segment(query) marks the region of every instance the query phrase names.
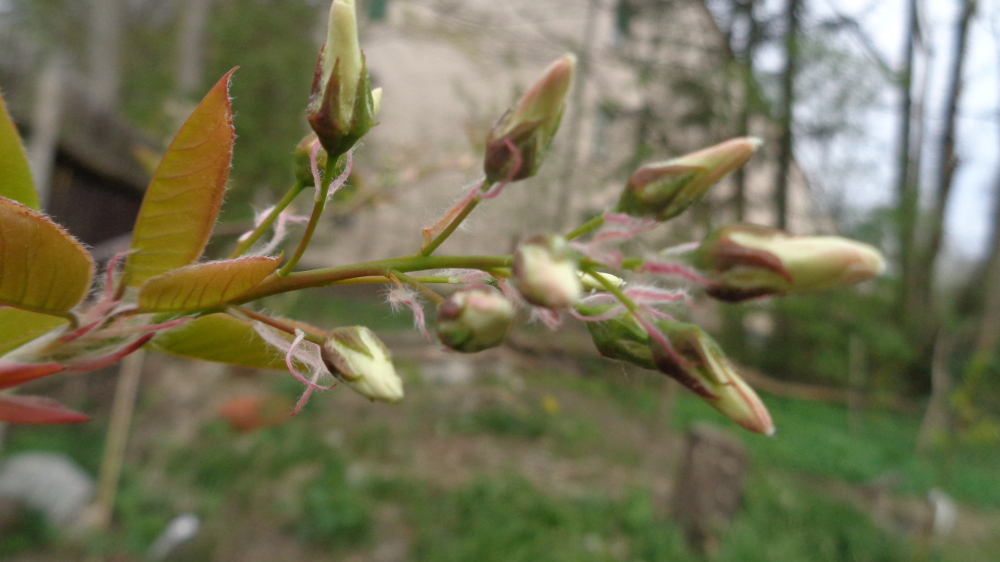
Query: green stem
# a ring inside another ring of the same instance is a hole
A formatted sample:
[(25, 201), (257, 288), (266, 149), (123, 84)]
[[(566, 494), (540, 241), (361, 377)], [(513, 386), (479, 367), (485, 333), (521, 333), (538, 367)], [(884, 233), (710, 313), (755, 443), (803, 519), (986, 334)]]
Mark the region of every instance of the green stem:
[(571, 240), (587, 233), (603, 225), (605, 221), (604, 215), (602, 214), (589, 220), (564, 236), (566, 240)]
[(276, 294), (309, 288), (326, 286), (362, 277), (385, 276), (392, 270), (407, 272), (447, 268), (468, 268), (484, 270), (501, 267), (511, 267), (513, 259), (511, 256), (412, 256), (386, 259), (293, 273), (285, 277), (273, 274), (231, 303), (242, 304)]
[[(385, 284), (394, 283), (394, 281), (388, 277), (384, 276), (367, 276), (365, 277), (359, 277), (340, 281), (328, 284), (332, 285), (377, 284)], [(452, 284), (451, 276), (410, 276), (410, 278), (421, 283), (428, 284), (432, 283), (441, 284)]]
[[(340, 174), (346, 164), (346, 159), (340, 158), (329, 158), (321, 183), (321, 187), (314, 198), (314, 206), (307, 226), (300, 243), (291, 257), (277, 272), (278, 277), (285, 277), (289, 275), (301, 258), (309, 244), (325, 207), (328, 192), (331, 184)], [(345, 161), (341, 164), (342, 159)]]
[(429, 256), (453, 233), (475, 208), (483, 198), (477, 194), (448, 225), (440, 234), (436, 237), (418, 254), (423, 257)]
[(633, 258), (627, 258), (623, 259), (620, 265), (621, 269), (634, 270), (639, 268), (644, 264), (645, 258), (635, 257)]
[(234, 259), (239, 257), (245, 253), (264, 233), (268, 231), (278, 217), (305, 187), (301, 182), (296, 181), (284, 196), (261, 223), (257, 225), (249, 237), (239, 242), (236, 247), (230, 255), (228, 259)]
[(606, 290), (615, 296), (631, 313), (636, 314), (639, 312), (639, 307), (616, 286), (603, 276), (598, 274), (597, 270), (592, 265), (582, 264), (581, 270), (595, 280)]
[(397, 279), (410, 285), (417, 289), (433, 302), (437, 304), (444, 302), (445, 298), (414, 278), (398, 270), (393, 270), (389, 272), (389, 277), (396, 277)]
[[(254, 319), (274, 328), (292, 335), (296, 335), (296, 326), (293, 326), (276, 319), (244, 307), (231, 306), (227, 312), (237, 317), (229, 310), (235, 310), (241, 315)], [(304, 335), (304, 339), (322, 346), (325, 339), (318, 335), (303, 330)]]

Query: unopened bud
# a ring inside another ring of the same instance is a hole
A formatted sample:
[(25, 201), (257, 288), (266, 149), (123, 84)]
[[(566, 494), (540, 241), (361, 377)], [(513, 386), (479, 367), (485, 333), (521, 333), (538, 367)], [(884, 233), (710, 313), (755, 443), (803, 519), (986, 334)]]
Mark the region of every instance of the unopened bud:
[(404, 395), (401, 379), (394, 369), (388, 349), (369, 328), (362, 326), (335, 328), (329, 335), (322, 347), (321, 357), (329, 371), (357, 392), (370, 399), (388, 402), (400, 402)]
[[(311, 162), (311, 155), (314, 145), (318, 140), (315, 133), (309, 133), (297, 144), (293, 157), (293, 161), (295, 178), (298, 183), (305, 188), (313, 187), (315, 183)], [(316, 156), (318, 170), (325, 170), (327, 165), (327, 151), (319, 145)]]
[[(649, 345), (649, 335), (635, 319), (631, 313), (626, 312), (607, 320), (585, 322), (597, 350), (605, 357), (626, 362), (647, 369), (656, 369)], [(578, 305), (575, 310), (585, 316), (598, 316), (608, 310), (609, 306), (593, 307)]]
[(734, 224), (722, 228), (708, 235), (692, 256), (692, 263), (714, 283), (707, 288), (708, 294), (720, 300), (735, 302), (758, 297), (820, 290), (854, 284), (882, 273), (885, 268), (884, 258), (877, 249), (867, 244), (836, 236), (794, 236), (782, 230), (753, 224)]
[(668, 161), (644, 165), (634, 172), (628, 181), (615, 210), (637, 217), (652, 217), (660, 221), (666, 221), (678, 215), (701, 199), (708, 189), (726, 175), (743, 165), (761, 145), (761, 140), (750, 137), (743, 137), (730, 140)]
[(308, 121), (328, 153), (339, 156), (349, 150), (373, 125), (376, 108), (364, 57), (359, 47), (354, 0), (334, 0), (331, 6), (327, 41), (322, 50), (316, 66), (307, 114)]
[(577, 259), (563, 237), (555, 236), (543, 236), (532, 238), (522, 243), (515, 252), (512, 270), (512, 279), (515, 287), (527, 301), (535, 305), (555, 309), (569, 308), (581, 298), (582, 286), (578, 273)]
[(497, 290), (486, 285), (479, 284), (455, 292), (439, 306), (437, 316), (437, 331), (440, 341), (448, 347), (457, 351), (469, 353), (476, 352), (500, 345), (504, 339), (514, 317), (515, 312), (513, 304)]
[(655, 324), (670, 344), (671, 349), (666, 349), (654, 338), (650, 338), (649, 345), (657, 370), (675, 379), (698, 395), (719, 412), (746, 429), (769, 436), (774, 433), (774, 426), (770, 415), (762, 401), (736, 371), (717, 343), (697, 325), (663, 320)]
[[(484, 169), (489, 182), (494, 183), (508, 178), (512, 181), (528, 178), (535, 174), (546, 154), (560, 123), (566, 96), (572, 82), (577, 57), (568, 53), (551, 64), (536, 83), (527, 90), (514, 107), (501, 117), (487, 136)], [(511, 145), (517, 154), (512, 153)]]
[(593, 277), (594, 274), (616, 288), (618, 288), (625, 284), (625, 280), (610, 273), (602, 272), (589, 273), (580, 271), (578, 275), (585, 289), (604, 290), (606, 286)]

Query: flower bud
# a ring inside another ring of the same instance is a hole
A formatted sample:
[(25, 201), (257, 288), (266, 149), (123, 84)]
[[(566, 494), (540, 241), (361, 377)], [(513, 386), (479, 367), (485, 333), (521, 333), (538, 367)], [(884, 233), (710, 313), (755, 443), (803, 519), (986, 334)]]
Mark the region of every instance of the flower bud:
[[(564, 101), (572, 81), (577, 57), (569, 53), (551, 64), (537, 82), (525, 92), (516, 105), (501, 117), (487, 136), (484, 169), (488, 182), (494, 183), (508, 178), (512, 181), (528, 178), (535, 174), (550, 146), (559, 125), (564, 106)], [(506, 141), (510, 141), (517, 152), (517, 157), (513, 154)], [(520, 165), (516, 170), (512, 169), (519, 161)]]
[(362, 326), (335, 328), (329, 335), (322, 347), (321, 355), (325, 365), (338, 379), (344, 382), (357, 392), (370, 399), (393, 403), (401, 401), (404, 395), (401, 380), (395, 370), (388, 350), (378, 337), (369, 328)]
[[(310, 155), (313, 148), (313, 144), (318, 140), (315, 133), (309, 133), (299, 142), (295, 149), (293, 156), (293, 162), (295, 178), (298, 183), (305, 188), (314, 187), (315, 182), (312, 170)], [(320, 146), (318, 149), (316, 156), (318, 170), (325, 170), (327, 163), (327, 151)]]
[(580, 299), (582, 292), (582, 286), (578, 273), (577, 260), (563, 237), (551, 235), (545, 235), (532, 238), (522, 243), (515, 252), (512, 271), (512, 278), (514, 286), (529, 303), (539, 306), (556, 309), (567, 309)]
[(773, 422), (763, 402), (736, 371), (717, 343), (697, 325), (664, 320), (655, 323), (672, 348), (667, 350), (654, 338), (650, 338), (649, 345), (657, 370), (675, 379), (701, 397), (710, 405), (726, 417), (748, 430), (767, 435), (774, 434)]
[[(649, 337), (647, 333), (631, 314), (626, 312), (608, 320), (588, 321), (586, 325), (596, 348), (605, 357), (626, 362), (647, 369), (656, 369), (649, 346)], [(597, 316), (608, 310), (609, 306), (591, 307), (579, 305), (575, 308), (582, 316)]]
[(338, 156), (348, 151), (373, 125), (374, 116), (377, 112), (364, 57), (359, 47), (354, 0), (334, 0), (331, 6), (327, 41), (321, 52), (316, 66), (307, 113), (308, 121), (328, 153)]
[(613, 286), (619, 288), (625, 284), (625, 280), (610, 273), (602, 272), (596, 272), (592, 274), (582, 272), (578, 272), (578, 275), (584, 288), (586, 289), (601, 290), (605, 290), (605, 286), (591, 275), (596, 275), (603, 279)]
[(743, 165), (761, 145), (762, 141), (751, 137), (744, 137), (730, 140), (668, 161), (644, 165), (634, 172), (628, 181), (615, 210), (637, 217), (652, 217), (660, 221), (666, 221), (676, 216), (700, 200), (707, 190), (724, 176)]
[(708, 235), (692, 256), (693, 265), (702, 271), (714, 284), (708, 287), (707, 293), (720, 300), (735, 302), (758, 297), (827, 289), (857, 283), (884, 272), (885, 260), (877, 249), (867, 244), (836, 236), (795, 236), (778, 229), (750, 224), (734, 224), (722, 228)]
[(500, 345), (505, 337), (514, 317), (515, 312), (513, 304), (498, 291), (486, 285), (479, 284), (455, 292), (439, 306), (437, 317), (437, 331), (440, 341), (449, 348), (466, 353), (472, 353)]

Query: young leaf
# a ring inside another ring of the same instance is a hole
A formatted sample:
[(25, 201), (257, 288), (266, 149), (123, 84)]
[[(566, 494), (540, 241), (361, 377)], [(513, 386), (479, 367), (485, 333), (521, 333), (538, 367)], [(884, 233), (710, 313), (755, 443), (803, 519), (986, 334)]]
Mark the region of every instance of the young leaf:
[(19, 135), (8, 113), (2, 96), (0, 96), (0, 196), (8, 198), (36, 210), (40, 209), (39, 200), (32, 179), (30, 170)]
[(66, 370), (64, 365), (57, 363), (42, 363), (30, 364), (5, 361), (0, 361), (0, 389), (4, 389), (16, 386), (32, 380), (60, 372)]
[(0, 283), (0, 304), (42, 311), (63, 312), (71, 309), (83, 300), (89, 290), (94, 268), (93, 260), (83, 246), (64, 230), (43, 215), (11, 200), (0, 198)]
[(64, 318), (35, 313), (13, 308), (0, 307), (0, 356), (54, 329), (68, 321)]
[(220, 209), (229, 173), (234, 135), (228, 89), (231, 70), (210, 90), (179, 131), (165, 153), (146, 192), (135, 226), (131, 243), (132, 252), (128, 257), (125, 269), (125, 277), (129, 286), (138, 287), (151, 278), (171, 270), (192, 264), (199, 258), (208, 240)]
[(157, 334), (148, 345), (152, 350), (174, 355), (247, 367), (285, 370), (284, 356), (261, 338), (250, 324), (225, 313), (217, 313), (198, 318), (175, 328)]
[(247, 257), (238, 259), (197, 264), (173, 270), (150, 279), (140, 289), (138, 304), (144, 310), (162, 312), (193, 310), (222, 304), (240, 296), (251, 289), (278, 267), (280, 258), (264, 257)]
[(55, 400), (48, 398), (36, 396), (26, 396), (4, 395), (0, 397), (0, 421), (11, 423), (38, 424), (63, 423), (77, 423), (90, 420), (87, 416), (70, 410)]

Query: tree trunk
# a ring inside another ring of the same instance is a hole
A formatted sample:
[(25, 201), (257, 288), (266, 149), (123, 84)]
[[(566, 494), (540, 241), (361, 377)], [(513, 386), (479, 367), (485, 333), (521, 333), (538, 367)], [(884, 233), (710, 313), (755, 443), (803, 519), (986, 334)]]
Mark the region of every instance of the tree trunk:
[(779, 142), (778, 168), (774, 196), (776, 217), (775, 224), (779, 229), (788, 229), (788, 185), (793, 153), (793, 112), (795, 97), (794, 88), (798, 57), (799, 14), (802, 0), (787, 0), (786, 11), (785, 65), (782, 75), (782, 105), (780, 115), (780, 124), (781, 130)]
[(966, 55), (970, 23), (975, 12), (976, 0), (962, 0), (962, 10), (956, 28), (955, 46), (946, 104), (944, 124), (941, 137), (939, 152), (939, 174), (934, 202), (928, 222), (928, 233), (926, 245), (913, 271), (915, 282), (914, 308), (909, 316), (910, 321), (922, 326), (930, 326), (934, 309), (934, 272), (944, 235), (944, 223), (955, 171), (959, 163), (955, 151), (955, 137), (957, 125), (957, 110), (962, 91), (962, 74)]
[[(734, 5), (734, 20), (741, 17), (746, 24), (747, 35), (743, 44), (733, 48), (733, 53), (739, 66), (740, 76), (742, 80), (742, 98), (736, 124), (736, 136), (748, 136), (750, 132), (750, 123), (754, 108), (757, 104), (758, 93), (754, 76), (754, 58), (760, 34), (760, 26), (754, 14), (755, 0), (735, 0)], [(734, 170), (733, 177), (734, 188), (733, 205), (736, 222), (744, 222), (746, 215), (746, 168), (742, 166)]]
[(100, 110), (114, 110), (117, 106), (121, 80), (120, 49), (122, 25), (122, 11), (120, 0), (91, 0), (87, 46), (90, 101)]
[(186, 6), (181, 13), (180, 32), (178, 38), (178, 58), (176, 70), (176, 94), (179, 98), (184, 99), (197, 94), (202, 85), (204, 64), (204, 37), (212, 0), (187, 0)]
[(896, 192), (897, 196), (897, 229), (899, 249), (899, 266), (904, 278), (899, 295), (900, 317), (904, 322), (908, 319), (904, 316), (911, 292), (911, 282), (914, 278), (913, 259), (914, 240), (919, 199), (918, 195), (917, 172), (911, 162), (911, 154), (914, 149), (912, 141), (913, 103), (912, 85), (915, 50), (915, 44), (919, 37), (918, 0), (909, 0), (908, 5), (906, 38), (904, 48), (904, 66), (899, 79), (900, 99), (900, 126), (898, 140)]

